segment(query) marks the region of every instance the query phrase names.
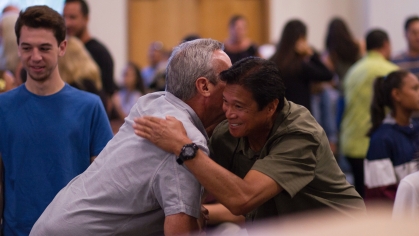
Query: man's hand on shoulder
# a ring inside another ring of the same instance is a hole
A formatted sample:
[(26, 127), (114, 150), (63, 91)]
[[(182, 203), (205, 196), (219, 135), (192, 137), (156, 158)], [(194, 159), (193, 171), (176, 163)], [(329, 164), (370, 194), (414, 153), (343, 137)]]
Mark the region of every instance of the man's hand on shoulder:
[(177, 156), (179, 156), (181, 150), (184, 145), (192, 142), (187, 136), (186, 131), (182, 123), (182, 122), (171, 116), (166, 116), (166, 119), (159, 118), (157, 117), (146, 116), (135, 118), (133, 126), (135, 134), (142, 137), (147, 139), (151, 142), (157, 146), (170, 153), (173, 153)]

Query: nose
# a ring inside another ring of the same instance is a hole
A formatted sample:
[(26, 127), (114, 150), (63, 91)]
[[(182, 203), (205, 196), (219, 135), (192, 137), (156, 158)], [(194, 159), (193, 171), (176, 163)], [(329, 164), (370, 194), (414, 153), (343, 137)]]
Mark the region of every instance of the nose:
[(235, 118), (237, 116), (233, 110), (231, 106), (229, 106), (223, 105), (223, 109), (225, 113), (226, 118), (229, 119)]
[(34, 49), (32, 52), (31, 59), (34, 61), (38, 61), (42, 60), (42, 57), (38, 49)]

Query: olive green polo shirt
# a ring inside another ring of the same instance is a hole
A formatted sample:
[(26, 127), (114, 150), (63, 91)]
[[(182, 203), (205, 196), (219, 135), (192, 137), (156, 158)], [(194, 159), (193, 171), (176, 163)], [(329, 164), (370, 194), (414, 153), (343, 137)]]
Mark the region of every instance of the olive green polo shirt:
[(270, 177), (278, 183), (284, 190), (280, 193), (247, 215), (248, 220), (255, 220), (320, 208), (328, 208), (348, 216), (352, 216), (352, 211), (365, 211), (365, 206), (363, 200), (353, 187), (346, 180), (345, 176), (339, 167), (330, 148), (328, 140), (324, 131), (306, 108), (285, 100), (285, 106), (277, 115), (275, 122), (267, 141), (262, 149), (257, 154), (249, 148), (246, 137), (242, 138), (235, 138), (230, 135), (227, 120), (217, 126), (211, 138), (210, 147), (213, 160), (240, 177), (244, 177), (250, 169), (256, 170)]

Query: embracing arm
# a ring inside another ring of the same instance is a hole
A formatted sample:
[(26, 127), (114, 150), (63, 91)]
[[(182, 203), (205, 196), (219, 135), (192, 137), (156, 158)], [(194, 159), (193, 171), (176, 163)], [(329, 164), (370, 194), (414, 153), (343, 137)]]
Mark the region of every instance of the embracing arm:
[(166, 216), (164, 224), (164, 234), (167, 235), (191, 235), (191, 233), (195, 233), (199, 231), (198, 223), (196, 218), (193, 217), (183, 213), (178, 213), (180, 214), (177, 214)]
[(208, 225), (215, 225), (226, 222), (231, 222), (239, 225), (243, 225), (245, 221), (245, 217), (241, 215), (237, 216), (232, 214), (225, 206), (219, 203), (214, 203), (212, 204), (206, 204), (204, 205), (207, 210), (208, 208), (209, 216)]
[[(283, 189), (272, 178), (256, 170), (250, 170), (244, 178), (242, 179), (225, 169), (213, 161), (202, 151), (198, 150), (197, 155), (193, 159), (185, 161), (184, 164), (205, 188), (209, 192), (214, 195), (216, 199), (230, 210), (234, 215), (242, 215), (247, 213), (259, 206), (279, 193)], [(168, 117), (165, 119), (161, 119), (153, 117), (144, 117), (135, 119), (134, 129), (136, 134), (148, 139), (161, 148), (178, 156), (183, 145), (190, 143), (192, 142), (187, 136), (181, 122), (172, 117)]]
[(207, 190), (214, 195), (216, 199), (230, 210), (233, 214), (238, 215), (246, 214), (252, 210), (278, 194), (282, 189), (274, 180), (262, 173), (254, 170), (250, 170), (243, 180), (242, 179), (220, 166), (213, 161), (200, 150), (199, 150), (195, 158), (184, 162), (187, 167)]

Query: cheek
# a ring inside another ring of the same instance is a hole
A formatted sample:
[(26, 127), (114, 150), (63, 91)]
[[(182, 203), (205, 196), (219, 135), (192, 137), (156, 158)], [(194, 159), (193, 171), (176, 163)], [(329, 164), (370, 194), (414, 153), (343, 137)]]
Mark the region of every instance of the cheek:
[(226, 104), (225, 106), (224, 102), (222, 102), (222, 109), (225, 114), (227, 110)]

